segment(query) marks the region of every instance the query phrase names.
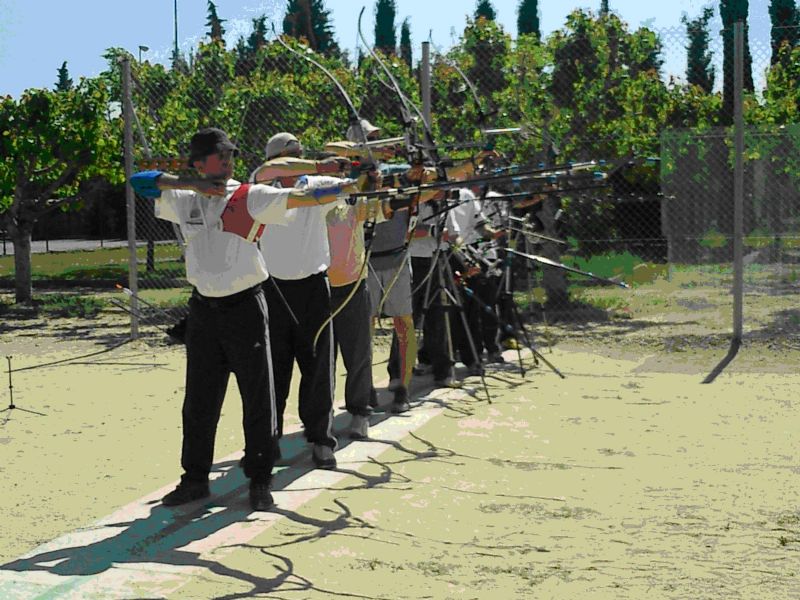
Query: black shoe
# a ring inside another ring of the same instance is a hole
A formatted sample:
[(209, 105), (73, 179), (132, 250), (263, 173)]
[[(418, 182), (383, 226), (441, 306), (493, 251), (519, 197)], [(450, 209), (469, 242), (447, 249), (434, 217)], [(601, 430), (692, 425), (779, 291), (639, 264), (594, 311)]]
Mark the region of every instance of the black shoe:
[(249, 498), (252, 510), (257, 511), (266, 511), (274, 506), (274, 500), (270, 488), (269, 482), (264, 482), (250, 481)]
[(404, 413), (411, 409), (408, 400), (407, 388), (403, 387), (399, 387), (395, 392), (393, 401), (390, 407), (390, 411), (394, 414), (399, 414)]
[(202, 481), (182, 480), (174, 490), (163, 497), (161, 503), (165, 506), (175, 506), (179, 505), (210, 496), (210, 491), (207, 481)]
[(312, 459), (315, 466), (321, 469), (335, 469), (337, 466), (337, 462), (334, 453), (333, 448), (322, 444), (314, 444), (312, 452)]

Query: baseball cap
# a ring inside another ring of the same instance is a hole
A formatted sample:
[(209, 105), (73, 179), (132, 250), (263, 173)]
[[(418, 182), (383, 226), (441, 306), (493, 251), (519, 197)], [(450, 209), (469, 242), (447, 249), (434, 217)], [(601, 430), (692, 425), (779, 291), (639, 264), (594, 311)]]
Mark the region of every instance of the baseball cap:
[[(380, 128), (373, 125), (366, 119), (361, 119), (360, 124), (365, 137), (367, 137), (372, 133), (380, 131)], [(355, 124), (352, 124), (348, 129), (346, 133), (346, 139), (351, 142), (363, 142), (363, 139), (357, 131)]]
[(193, 135), (190, 141), (190, 153), (188, 161), (190, 167), (193, 165), (194, 161), (202, 159), (212, 154), (222, 151), (229, 150), (234, 152), (234, 154), (238, 154), (238, 149), (229, 139), (226, 133), (220, 129), (211, 127), (202, 129)]
[(268, 141), (265, 150), (265, 155), (267, 160), (270, 160), (280, 155), (287, 150), (293, 150), (299, 152), (303, 149), (298, 139), (290, 133), (286, 132), (282, 132), (272, 136)]

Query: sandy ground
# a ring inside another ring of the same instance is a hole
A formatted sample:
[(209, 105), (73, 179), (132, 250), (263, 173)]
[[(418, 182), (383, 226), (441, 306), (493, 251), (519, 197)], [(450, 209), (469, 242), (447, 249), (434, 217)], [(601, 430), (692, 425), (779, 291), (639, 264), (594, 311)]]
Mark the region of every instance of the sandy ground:
[[(34, 320), (24, 327), (0, 328), (0, 354), (12, 357), (14, 409), (0, 414), (0, 515), (0, 598), (169, 598), (800, 598), (800, 526), (797, 397), (800, 357), (796, 351), (749, 345), (710, 386), (699, 383), (724, 354), (724, 348), (671, 352), (635, 344), (621, 347), (565, 337), (545, 356), (567, 376), (562, 380), (542, 364), (522, 377), (511, 365), (488, 372), (489, 402), (478, 378), (469, 378), (464, 389), (431, 392), (426, 378), (419, 379), (414, 410), (407, 416), (375, 415), (371, 442), (341, 443), (338, 473), (313, 471), (299, 439), (288, 441), (289, 464), (275, 477), (277, 508), (264, 516), (248, 512), (245, 482), (234, 462), (243, 443), (236, 390), (231, 387), (218, 434), (216, 477), (211, 500), (169, 510), (156, 501), (177, 480), (183, 376), (183, 348), (138, 341), (109, 350), (125, 324), (71, 323), (56, 337), (46, 336)], [(96, 355), (50, 367), (19, 369), (99, 351)], [(376, 380), (386, 379), (382, 364), (376, 365)], [(10, 398), (7, 388), (0, 395), (3, 408)]]

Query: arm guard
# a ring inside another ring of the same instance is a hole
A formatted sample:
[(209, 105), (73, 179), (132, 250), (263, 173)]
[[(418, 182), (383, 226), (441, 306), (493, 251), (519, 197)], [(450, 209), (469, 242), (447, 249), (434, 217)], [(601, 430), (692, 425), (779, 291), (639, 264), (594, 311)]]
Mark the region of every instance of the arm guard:
[(157, 185), (157, 180), (162, 175), (162, 171), (145, 171), (139, 172), (131, 176), (130, 183), (133, 188), (135, 193), (146, 198), (157, 198), (161, 196), (161, 191)]

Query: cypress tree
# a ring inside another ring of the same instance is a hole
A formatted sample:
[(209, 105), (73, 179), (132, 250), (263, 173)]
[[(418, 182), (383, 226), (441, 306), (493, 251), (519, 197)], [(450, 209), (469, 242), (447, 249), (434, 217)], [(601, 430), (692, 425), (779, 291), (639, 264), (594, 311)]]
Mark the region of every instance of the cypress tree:
[(225, 30), (222, 24), (226, 21), (224, 19), (220, 19), (218, 15), (216, 6), (212, 0), (208, 0), (208, 15), (206, 25), (209, 29), (208, 34), (211, 40), (221, 42), (224, 46), (224, 41), (223, 37), (225, 33)]
[(791, 49), (797, 46), (800, 41), (800, 13), (796, 6), (795, 0), (772, 0), (769, 7), (769, 13), (771, 21), (771, 64), (773, 65), (777, 62), (780, 48), (785, 42)]
[(491, 0), (478, 0), (474, 16), (475, 21), (482, 17), (489, 21), (496, 21), (496, 12), (490, 1)]
[(682, 22), (686, 27), (689, 44), (687, 48), (687, 80), (689, 84), (697, 85), (707, 93), (711, 93), (714, 85), (715, 69), (711, 63), (712, 54), (709, 50), (709, 37), (708, 24), (713, 15), (713, 8), (708, 7), (703, 10), (702, 15), (690, 21), (685, 14), (682, 18)]
[(58, 79), (55, 85), (55, 91), (67, 91), (73, 88), (73, 80), (69, 76), (67, 65), (67, 61), (63, 61), (62, 66), (58, 70)]
[(601, 0), (600, 13), (601, 16), (605, 16), (609, 14), (609, 4), (608, 0)]
[(401, 59), (406, 63), (409, 68), (412, 68), (413, 63), (412, 48), (410, 33), (410, 27), (409, 18), (407, 17), (403, 22), (401, 26), (399, 54)]
[(534, 34), (541, 40), (540, 23), (538, 13), (538, 0), (521, 0), (518, 9), (518, 17), (517, 21), (518, 35), (529, 34)]
[(395, 0), (378, 0), (376, 5), (375, 14), (375, 48), (389, 54), (394, 54), (397, 46), (395, 27), (396, 5)]
[(726, 125), (733, 124), (734, 90), (734, 45), (733, 28), (735, 22), (741, 20), (745, 23), (744, 30), (744, 90), (750, 92), (754, 90), (752, 74), (752, 60), (749, 49), (747, 20), (748, 16), (748, 0), (720, 0), (720, 14), (723, 24), (723, 104), (721, 110), (721, 124)]
[(261, 17), (253, 18), (253, 30), (247, 40), (247, 47), (251, 55), (255, 55), (261, 47), (266, 46), (266, 35), (267, 31), (266, 26), (266, 16), (262, 15)]
[(324, 0), (289, 0), (283, 22), (283, 33), (296, 38), (305, 38), (311, 48), (318, 52), (330, 55), (340, 55), (340, 50), (334, 38), (333, 28), (330, 22), (330, 11), (325, 8)]
[(254, 65), (254, 61), (249, 49), (247, 42), (242, 35), (237, 41), (237, 43), (234, 49), (235, 61), (234, 72), (236, 76), (248, 76), (252, 70)]

